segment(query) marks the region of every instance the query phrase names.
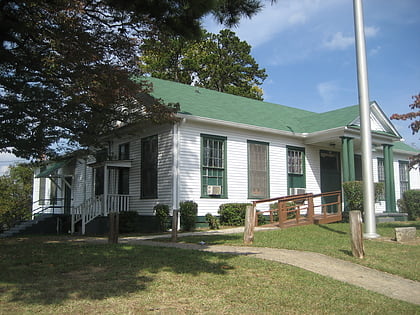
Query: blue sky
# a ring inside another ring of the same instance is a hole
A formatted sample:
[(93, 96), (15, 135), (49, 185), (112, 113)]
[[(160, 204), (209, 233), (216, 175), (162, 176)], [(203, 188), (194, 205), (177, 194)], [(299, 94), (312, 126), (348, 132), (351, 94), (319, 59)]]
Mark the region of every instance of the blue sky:
[[(273, 6), (267, 0), (265, 9), (250, 20), (243, 20), (237, 28), (232, 28), (239, 38), (247, 42), (253, 47), (251, 53), (261, 68), (265, 68), (268, 76), (263, 85), (265, 101), (318, 112), (323, 112), (347, 106), (358, 104), (357, 80), (354, 35), (353, 0), (278, 0)], [(370, 100), (376, 100), (388, 117), (395, 113), (405, 113), (410, 111), (408, 105), (412, 103), (412, 96), (420, 92), (420, 0), (363, 0), (369, 82)], [(419, 134), (412, 136), (408, 121), (392, 121), (405, 139), (407, 143), (420, 148)], [(210, 32), (217, 33), (222, 28), (210, 19), (205, 19), (204, 27)]]
[[(237, 28), (232, 29), (243, 40), (247, 42), (253, 47), (252, 54), (261, 68), (265, 68), (268, 76), (263, 86), (265, 101), (318, 112), (322, 112), (356, 104), (358, 100), (354, 37), (353, 0), (279, 0), (272, 6), (268, 0), (264, 10), (250, 20), (243, 20)], [(388, 117), (394, 113), (404, 113), (409, 111), (408, 105), (412, 103), (411, 96), (420, 92), (420, 0), (364, 0), (364, 17), (368, 63), (370, 100), (376, 100)], [(408, 121), (393, 121), (407, 143), (420, 148), (419, 134), (412, 136)], [(0, 154), (0, 175), (15, 158), (11, 155)], [(217, 33), (222, 28), (209, 18), (204, 21), (204, 26), (209, 32)]]

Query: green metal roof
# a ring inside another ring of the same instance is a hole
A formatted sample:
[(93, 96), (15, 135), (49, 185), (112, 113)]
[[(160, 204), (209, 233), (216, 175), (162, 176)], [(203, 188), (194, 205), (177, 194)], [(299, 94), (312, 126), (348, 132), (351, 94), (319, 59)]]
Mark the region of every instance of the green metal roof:
[(37, 175), (34, 177), (39, 178), (46, 178), (53, 174), (57, 170), (61, 168), (67, 164), (70, 160), (62, 160), (64, 161), (55, 162), (49, 165), (48, 166), (48, 167)]
[[(180, 103), (180, 113), (184, 114), (230, 122), (238, 123), (299, 133), (309, 133), (342, 127), (349, 126), (359, 117), (359, 105), (354, 105), (322, 113), (317, 113), (309, 111), (233, 95), (170, 81), (148, 77), (143, 79), (145, 79), (153, 84), (153, 90), (152, 95), (169, 103)], [(409, 146), (399, 142), (398, 145), (403, 150), (414, 149)], [(395, 137), (392, 133), (388, 135)]]
[(394, 150), (399, 150), (403, 151), (412, 152), (414, 154), (419, 153), (420, 151), (420, 150), (416, 149), (405, 143), (400, 141), (397, 141), (393, 143), (394, 147), (393, 146)]
[(162, 99), (166, 102), (180, 103), (180, 113), (190, 115), (215, 119), (225, 121), (245, 124), (287, 131), (297, 132), (301, 133), (329, 129), (340, 126), (345, 126), (354, 119), (358, 117), (357, 105), (321, 114), (295, 108), (219, 92), (202, 88), (154, 78), (147, 78), (153, 85), (153, 91), (152, 95)]

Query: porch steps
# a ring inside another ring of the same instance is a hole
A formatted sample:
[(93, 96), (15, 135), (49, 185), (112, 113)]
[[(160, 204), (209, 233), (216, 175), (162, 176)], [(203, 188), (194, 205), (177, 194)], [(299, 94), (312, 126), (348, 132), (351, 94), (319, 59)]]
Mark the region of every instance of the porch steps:
[(11, 237), (19, 235), (27, 234), (34, 226), (40, 224), (40, 223), (44, 223), (48, 220), (54, 217), (54, 215), (50, 214), (44, 214), (36, 217), (35, 219), (31, 220), (24, 221), (20, 223), (8, 230), (0, 234), (0, 238), (4, 238)]

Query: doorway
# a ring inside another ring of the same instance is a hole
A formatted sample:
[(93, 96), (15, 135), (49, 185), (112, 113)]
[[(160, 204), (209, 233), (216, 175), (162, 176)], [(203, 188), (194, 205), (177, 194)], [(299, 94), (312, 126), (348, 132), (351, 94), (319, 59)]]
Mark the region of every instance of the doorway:
[[(341, 191), (341, 171), (340, 152), (320, 150), (320, 162), (321, 184), (321, 193), (336, 191)], [(323, 197), (322, 204), (336, 201), (334, 197)], [(332, 213), (337, 212), (336, 205), (331, 205), (333, 206), (328, 206), (327, 211), (328, 213)]]

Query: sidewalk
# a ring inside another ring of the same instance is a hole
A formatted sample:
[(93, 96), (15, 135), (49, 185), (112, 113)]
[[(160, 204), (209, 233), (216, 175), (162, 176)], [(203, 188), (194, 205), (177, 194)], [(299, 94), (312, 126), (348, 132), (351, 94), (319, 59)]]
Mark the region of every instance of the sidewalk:
[[(420, 282), (410, 280), (356, 264), (316, 253), (282, 249), (252, 247), (246, 246), (235, 246), (190, 244), (155, 241), (152, 239), (165, 238), (171, 237), (169, 235), (154, 235), (156, 236), (136, 237), (123, 237), (119, 239), (119, 243), (125, 243), (161, 247), (169, 247), (192, 250), (197, 250), (215, 253), (224, 253), (238, 255), (245, 255), (261, 259), (269, 260), (294, 266), (322, 275), (344, 282), (400, 300), (415, 304), (420, 305)], [(243, 232), (243, 228), (234, 228), (236, 229), (218, 230), (203, 232), (181, 233), (177, 237), (192, 235), (208, 235), (238, 233)]]

